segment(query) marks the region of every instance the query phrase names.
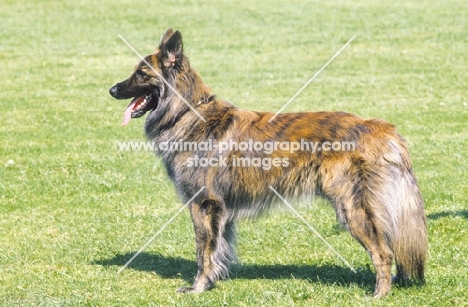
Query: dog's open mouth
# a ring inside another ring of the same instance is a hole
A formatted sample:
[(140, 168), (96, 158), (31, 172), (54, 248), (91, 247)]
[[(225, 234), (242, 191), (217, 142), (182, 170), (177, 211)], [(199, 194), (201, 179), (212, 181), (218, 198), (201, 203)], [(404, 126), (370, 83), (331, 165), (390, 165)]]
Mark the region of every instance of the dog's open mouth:
[(126, 125), (132, 118), (138, 118), (142, 116), (147, 112), (156, 108), (157, 107), (158, 97), (153, 94), (154, 93), (150, 93), (145, 95), (133, 98), (132, 100), (125, 110), (122, 123), (122, 126)]

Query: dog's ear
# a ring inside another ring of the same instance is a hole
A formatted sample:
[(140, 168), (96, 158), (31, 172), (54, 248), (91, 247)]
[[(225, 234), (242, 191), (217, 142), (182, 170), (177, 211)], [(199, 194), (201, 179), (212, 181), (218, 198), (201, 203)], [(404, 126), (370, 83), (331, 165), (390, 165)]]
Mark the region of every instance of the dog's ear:
[(171, 68), (180, 67), (182, 63), (183, 57), (183, 47), (182, 36), (179, 31), (175, 31), (164, 43), (163, 40), (160, 48), (163, 65), (167, 68)]
[(170, 28), (166, 30), (166, 31), (161, 39), (161, 40), (157, 49), (155, 50), (160, 50), (163, 44), (165, 44), (174, 33), (173, 29), (171, 28)]

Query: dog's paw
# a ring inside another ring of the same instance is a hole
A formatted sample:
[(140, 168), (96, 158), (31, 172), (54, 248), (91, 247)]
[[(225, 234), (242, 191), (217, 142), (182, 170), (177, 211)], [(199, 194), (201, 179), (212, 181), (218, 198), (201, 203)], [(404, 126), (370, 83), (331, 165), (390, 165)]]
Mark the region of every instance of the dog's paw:
[(181, 287), (177, 288), (177, 292), (180, 293), (186, 294), (191, 293), (198, 293), (201, 291), (195, 291), (197, 290), (192, 287), (187, 286)]
[(390, 291), (390, 287), (380, 287), (380, 288), (375, 290), (373, 296), (373, 298), (379, 299), (385, 297)]

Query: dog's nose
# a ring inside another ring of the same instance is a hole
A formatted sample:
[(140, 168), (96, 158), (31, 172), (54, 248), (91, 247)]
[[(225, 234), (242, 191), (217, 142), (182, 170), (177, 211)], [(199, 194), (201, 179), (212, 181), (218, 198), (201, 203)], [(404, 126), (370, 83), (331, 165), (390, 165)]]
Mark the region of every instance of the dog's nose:
[(109, 89), (109, 91), (110, 95), (114, 97), (117, 95), (118, 87), (117, 85), (114, 86)]

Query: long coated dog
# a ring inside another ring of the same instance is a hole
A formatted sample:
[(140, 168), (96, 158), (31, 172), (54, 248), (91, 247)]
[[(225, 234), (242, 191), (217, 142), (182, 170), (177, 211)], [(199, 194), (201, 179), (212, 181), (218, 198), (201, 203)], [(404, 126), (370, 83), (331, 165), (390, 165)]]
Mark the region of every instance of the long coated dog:
[[(272, 189), (287, 199), (294, 200), (301, 196), (321, 195), (330, 201), (336, 212), (337, 219), (368, 252), (376, 271), (375, 297), (382, 297), (389, 293), (391, 286), (391, 268), (394, 260), (396, 264), (396, 278), (406, 280), (411, 277), (423, 283), (427, 249), (427, 235), (424, 205), (405, 142), (391, 124), (377, 119), (365, 119), (343, 112), (315, 112), (278, 114), (241, 110), (230, 103), (217, 99), (192, 67), (184, 53), (181, 32), (168, 29), (153, 54), (147, 56), (137, 65), (129, 78), (113, 86), (109, 92), (116, 99), (132, 99), (124, 113), (123, 125), (147, 113), (145, 128), (148, 139), (156, 145), (156, 152), (162, 159), (168, 174), (183, 201), (187, 202), (192, 198), (189, 206), (194, 226), (198, 272), (192, 286), (179, 288), (178, 292), (191, 293), (201, 292), (214, 287), (215, 282), (228, 276), (229, 266), (236, 258), (235, 252), (236, 222), (240, 217), (254, 217), (282, 203)], [(342, 144), (353, 145), (343, 148)]]

